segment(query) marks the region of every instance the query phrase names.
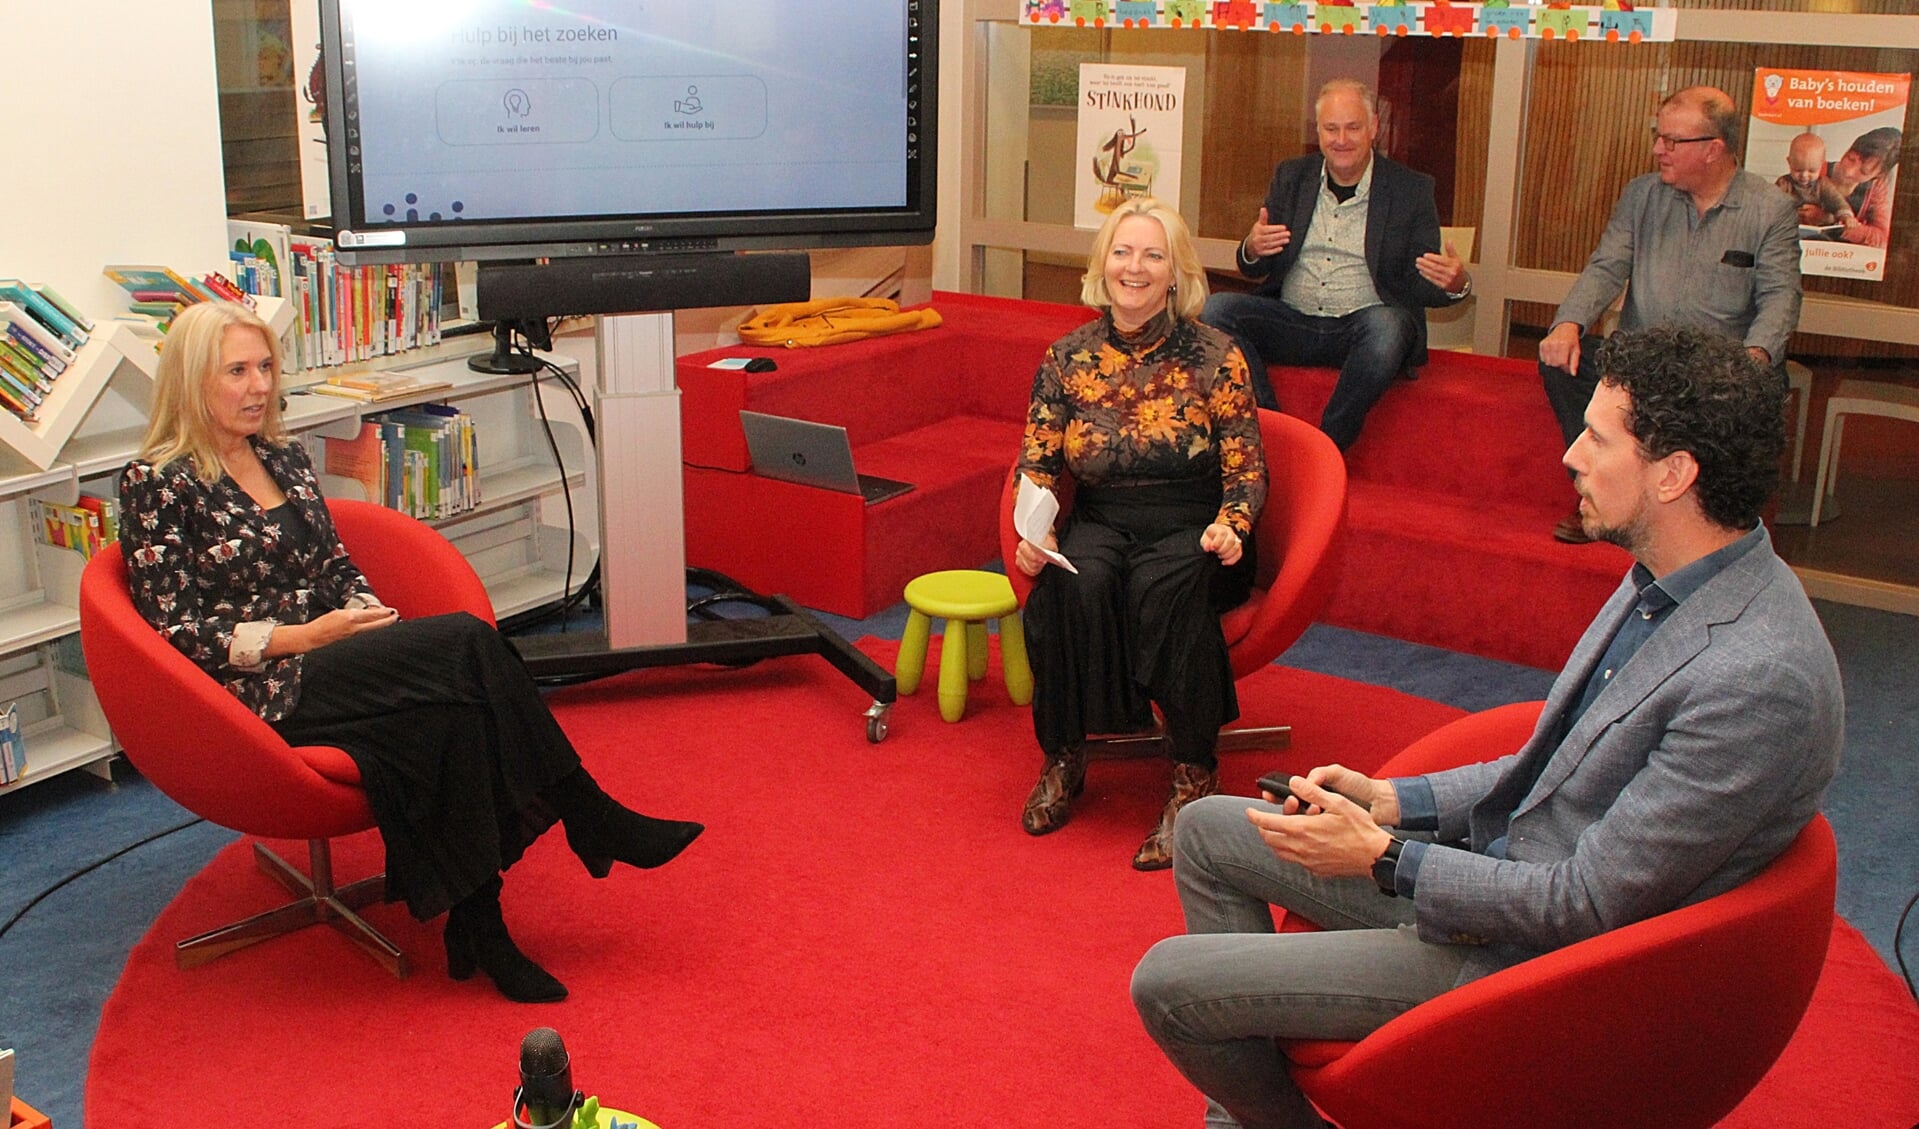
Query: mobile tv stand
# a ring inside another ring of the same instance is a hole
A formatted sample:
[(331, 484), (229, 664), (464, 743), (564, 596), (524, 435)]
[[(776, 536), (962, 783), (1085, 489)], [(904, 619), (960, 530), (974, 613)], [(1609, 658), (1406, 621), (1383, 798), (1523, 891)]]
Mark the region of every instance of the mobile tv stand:
[[(601, 677), (634, 669), (703, 663), (740, 667), (766, 658), (812, 654), (820, 655), (874, 699), (864, 714), (868, 742), (878, 743), (887, 736), (889, 711), (898, 698), (895, 677), (801, 606), (782, 595), (760, 596), (720, 573), (690, 567), (686, 571), (687, 587), (705, 589), (709, 594), (688, 600), (685, 641), (614, 648), (606, 631), (520, 636), (511, 639), (531, 674), (538, 677)], [(728, 604), (750, 606), (766, 614), (754, 616), (721, 616), (715, 609)]]
[[(786, 596), (759, 596), (719, 573), (688, 569), (685, 562), (680, 397), (675, 379), (672, 314), (655, 312), (605, 315), (598, 324), (597, 452), (601, 582), (606, 630), (575, 635), (518, 637), (514, 643), (535, 676), (603, 676), (637, 668), (700, 663), (743, 665), (768, 657), (820, 654), (874, 699), (863, 715), (868, 741), (882, 741), (897, 694), (895, 678)], [(710, 255), (727, 285), (702, 292), (683, 283), (647, 292), (657, 299), (678, 295), (679, 305), (700, 304), (722, 289), (733, 301), (757, 303), (799, 300), (807, 297), (806, 257), (750, 255), (751, 263)], [(483, 263), (478, 286), (481, 317), (520, 318), (539, 311), (533, 303), (552, 300), (545, 268), (507, 269), (503, 288)], [(574, 310), (606, 310), (639, 300), (625, 281), (610, 294), (578, 288), (567, 299)], [(725, 603), (751, 604), (765, 615), (723, 619), (714, 609)], [(647, 265), (603, 273), (618, 280), (655, 271)], [(689, 585), (713, 592), (688, 604)]]

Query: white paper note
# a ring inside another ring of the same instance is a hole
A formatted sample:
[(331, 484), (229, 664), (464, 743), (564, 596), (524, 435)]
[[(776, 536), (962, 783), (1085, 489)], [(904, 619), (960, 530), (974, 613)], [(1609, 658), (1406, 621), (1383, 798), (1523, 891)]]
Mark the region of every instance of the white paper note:
[(1050, 490), (1039, 486), (1028, 477), (1021, 473), (1015, 499), (1014, 520), (1016, 530), (1023, 539), (1033, 544), (1050, 562), (1076, 574), (1078, 570), (1066, 557), (1054, 550), (1045, 548), (1046, 539), (1053, 529), (1053, 523), (1059, 512), (1058, 500)]

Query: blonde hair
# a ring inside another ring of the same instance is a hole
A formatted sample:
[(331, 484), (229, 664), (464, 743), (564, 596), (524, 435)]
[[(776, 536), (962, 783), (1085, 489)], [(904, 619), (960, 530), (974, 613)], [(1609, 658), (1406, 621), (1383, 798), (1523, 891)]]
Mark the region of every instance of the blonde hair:
[[(244, 306), (226, 301), (207, 301), (188, 307), (174, 318), (160, 354), (149, 421), (139, 456), (158, 467), (183, 458), (189, 460), (196, 477), (211, 484), (224, 473), (207, 391), (221, 365), (225, 336), (231, 327), (257, 330), (271, 352), (277, 384), (282, 372), (283, 356), (279, 341), (265, 322)], [(276, 445), (287, 440), (277, 388), (266, 404), (259, 437)]]
[(1144, 196), (1129, 199), (1110, 214), (1096, 235), (1082, 282), (1081, 300), (1084, 304), (1103, 310), (1111, 309), (1112, 300), (1106, 284), (1104, 266), (1116, 239), (1117, 228), (1122, 221), (1133, 216), (1145, 216), (1158, 222), (1165, 234), (1173, 270), (1173, 287), (1167, 302), (1175, 316), (1182, 320), (1193, 320), (1199, 315), (1208, 295), (1206, 274), (1186, 223), (1177, 211), (1154, 197)]

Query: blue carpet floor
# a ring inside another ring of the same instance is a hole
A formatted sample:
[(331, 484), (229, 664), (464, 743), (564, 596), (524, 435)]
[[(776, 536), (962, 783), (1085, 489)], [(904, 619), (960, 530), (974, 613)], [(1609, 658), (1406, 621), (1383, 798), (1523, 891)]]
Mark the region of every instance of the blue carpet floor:
[[(18, 1051), (17, 1092), (63, 1129), (79, 1128), (87, 1057), (103, 1005), (133, 944), (184, 882), (235, 835), (198, 821), (126, 769), (113, 784), (73, 772), (0, 799), (0, 992), (0, 1045)], [(1846, 760), (1825, 802), (1841, 848), (1838, 908), (1892, 965), (1897, 916), (1919, 886), (1919, 856), (1909, 835), (1919, 818), (1919, 619), (1823, 603), (1818, 608), (1840, 657), (1848, 704)], [(1279, 661), (1287, 665), (1392, 688), (1470, 710), (1545, 696), (1552, 673), (1328, 627), (1315, 627)], [(863, 622), (823, 616), (842, 636), (899, 638), (906, 612), (902, 604)], [(1919, 941), (1906, 937), (1907, 963), (1919, 963)]]

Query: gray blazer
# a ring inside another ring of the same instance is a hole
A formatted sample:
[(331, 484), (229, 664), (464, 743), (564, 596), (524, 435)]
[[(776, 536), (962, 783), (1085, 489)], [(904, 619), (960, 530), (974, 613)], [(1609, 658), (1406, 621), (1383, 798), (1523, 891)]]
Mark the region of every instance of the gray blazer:
[[(1629, 576), (1601, 610), (1553, 686), (1536, 730), (1521, 751), (1496, 760), (1431, 775), (1440, 843), (1469, 842), (1472, 850), (1437, 847), (1426, 852), (1418, 873), (1414, 912), (1422, 940), (1483, 946), (1462, 968), (1461, 983), (1552, 949), (1724, 892), (1750, 879), (1788, 846), (1812, 816), (1837, 766), (1843, 740), (1843, 694), (1835, 657), (1800, 583), (1765, 539), (1685, 599), (1593, 702), (1556, 748), (1550, 743), (1637, 594)], [(1510, 836), (1505, 860), (1479, 854), (1500, 834)], [(1529, 790), (1530, 761), (1547, 759)]]

